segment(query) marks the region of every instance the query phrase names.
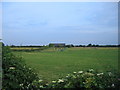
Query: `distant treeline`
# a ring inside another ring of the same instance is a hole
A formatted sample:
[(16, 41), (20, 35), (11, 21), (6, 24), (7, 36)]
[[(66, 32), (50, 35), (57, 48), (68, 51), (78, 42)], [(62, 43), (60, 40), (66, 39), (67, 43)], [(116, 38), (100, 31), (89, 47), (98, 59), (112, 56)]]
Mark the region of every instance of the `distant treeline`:
[(72, 45), (75, 47), (120, 47), (120, 45), (97, 45), (93, 44), (89, 44), (87, 45), (74, 45), (76, 46)]
[[(66, 45), (63, 47), (69, 47), (67, 48), (74, 47), (120, 47), (120, 45), (100, 45), (96, 44), (98, 45), (93, 44), (83, 45), (77, 45), (69, 44), (71, 45)], [(44, 46), (46, 45), (41, 46), (37, 45), (39, 46), (32, 45), (28, 46), (18, 46), (12, 45), (9, 47), (25, 47), (23, 48), (28, 47), (33, 47), (38, 48), (45, 47), (49, 47), (49, 45)]]
[[(78, 45), (71, 44), (63, 46), (66, 47), (120, 47), (120, 43), (119, 45), (102, 45), (94, 44), (82, 45)], [(36, 45), (38, 46), (34, 45), (23, 45), (25, 46), (21, 45), (23, 46), (19, 45), (20, 46), (14, 45), (6, 45), (2, 42), (0, 42), (1, 45), (2, 43), (2, 46), (6, 46), (15, 47), (24, 47), (22, 48), (27, 47), (31, 47), (32, 48), (33, 47), (38, 48), (45, 47), (49, 47), (49, 45)]]

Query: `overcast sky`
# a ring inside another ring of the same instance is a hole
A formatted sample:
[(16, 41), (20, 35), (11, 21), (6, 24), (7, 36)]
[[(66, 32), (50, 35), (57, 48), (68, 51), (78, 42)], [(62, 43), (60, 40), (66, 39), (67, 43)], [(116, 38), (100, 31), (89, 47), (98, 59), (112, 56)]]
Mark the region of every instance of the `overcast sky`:
[(3, 14), (2, 12), (3, 18), (3, 31), (2, 35), (4, 43), (9, 45), (13, 44), (14, 45), (45, 45), (53, 42), (58, 43), (56, 42), (70, 44), (90, 44), (88, 43), (97, 44), (117, 44), (118, 42), (118, 6), (117, 2), (88, 2), (74, 2), (76, 3), (70, 2), (44, 2), (46, 3), (40, 2), (4, 2), (3, 5)]

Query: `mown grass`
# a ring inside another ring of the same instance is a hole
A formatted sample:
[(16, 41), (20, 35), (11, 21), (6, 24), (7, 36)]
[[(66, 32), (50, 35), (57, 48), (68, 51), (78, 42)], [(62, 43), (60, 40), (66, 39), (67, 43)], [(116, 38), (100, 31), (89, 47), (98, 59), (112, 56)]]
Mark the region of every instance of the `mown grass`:
[(36, 71), (40, 74), (38, 75), (44, 79), (44, 80), (49, 81), (57, 79), (65, 76), (69, 73), (71, 73), (75, 71), (83, 70), (87, 70), (91, 68), (102, 72), (111, 70), (112, 69), (117, 69), (118, 67), (118, 49), (116, 48), (91, 48), (87, 47), (89, 48), (67, 48), (63, 51), (59, 50), (61, 49), (56, 49), (52, 48), (46, 49), (40, 52), (14, 52), (18, 55), (22, 56), (26, 63), (32, 67), (36, 69)]

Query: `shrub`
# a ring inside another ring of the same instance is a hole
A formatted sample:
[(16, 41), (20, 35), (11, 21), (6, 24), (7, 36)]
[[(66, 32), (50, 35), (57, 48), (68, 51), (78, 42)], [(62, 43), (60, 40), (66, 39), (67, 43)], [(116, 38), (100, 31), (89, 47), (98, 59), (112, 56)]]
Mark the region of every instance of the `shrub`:
[(37, 74), (33, 72), (33, 69), (32, 69), (25, 64), (21, 57), (16, 56), (12, 53), (11, 52), (9, 48), (10, 47), (3, 47), (2, 54), (2, 65), (3, 73), (2, 77), (3, 85), (2, 84), (4, 90), (5, 89), (10, 89), (8, 90), (16, 88), (21, 89), (27, 89), (32, 83), (33, 82), (36, 80), (38, 80)]
[(47, 87), (48, 88), (87, 88), (91, 89), (104, 88), (102, 89), (107, 88), (119, 88), (120, 84), (120, 74), (117, 72), (103, 72), (105, 73), (94, 71), (93, 69), (89, 69), (91, 70), (85, 71), (73, 72), (73, 74), (69, 74), (65, 77), (51, 82)]

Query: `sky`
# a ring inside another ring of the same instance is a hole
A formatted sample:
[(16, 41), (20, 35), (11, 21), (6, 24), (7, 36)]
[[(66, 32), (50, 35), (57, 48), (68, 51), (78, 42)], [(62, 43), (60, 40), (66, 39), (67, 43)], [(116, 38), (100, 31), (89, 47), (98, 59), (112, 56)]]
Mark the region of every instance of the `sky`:
[(118, 3), (116, 2), (3, 2), (2, 5), (2, 38), (4, 43), (8, 45), (47, 45), (50, 43), (62, 43), (79, 45), (84, 44), (90, 44), (88, 43), (95, 44), (108, 44), (118, 44)]

